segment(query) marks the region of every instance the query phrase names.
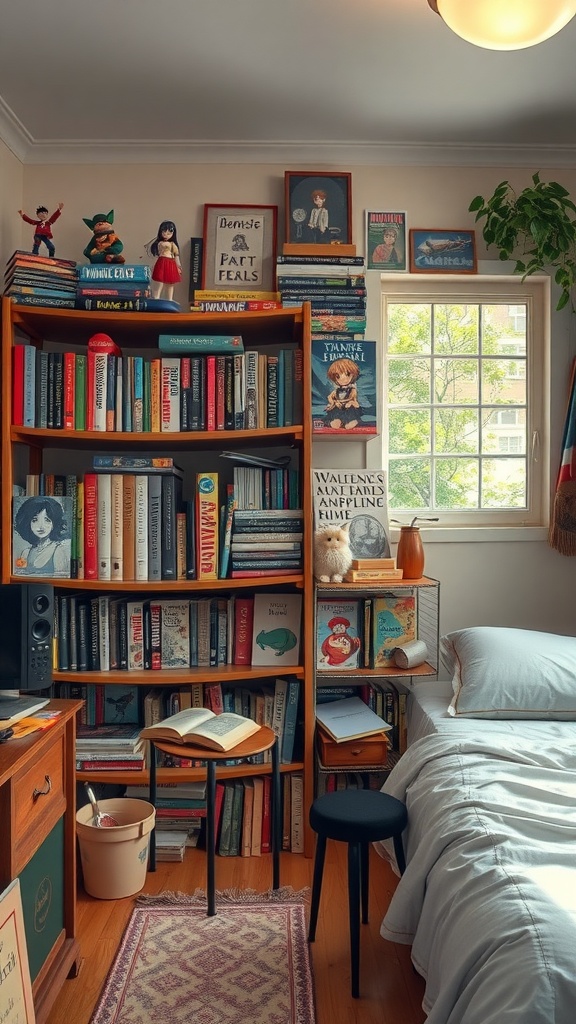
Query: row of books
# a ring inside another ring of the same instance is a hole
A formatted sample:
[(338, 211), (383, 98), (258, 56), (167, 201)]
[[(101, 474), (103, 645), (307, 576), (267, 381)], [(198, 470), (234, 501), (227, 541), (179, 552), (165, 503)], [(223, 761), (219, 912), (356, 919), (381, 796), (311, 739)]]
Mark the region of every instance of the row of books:
[(317, 602), (316, 647), (316, 669), (321, 672), (340, 672), (344, 670), (359, 668), (385, 668), (393, 665), (393, 652), (396, 647), (416, 639), (416, 593), (397, 592), (391, 590), (378, 596), (362, 598), (325, 598)]
[[(388, 726), (387, 738), (392, 750), (403, 752), (406, 748), (406, 692), (402, 686), (398, 686), (390, 679), (377, 679), (358, 685), (318, 685), (316, 689), (316, 705), (321, 708), (323, 704), (358, 698)], [(341, 721), (342, 732), (346, 732), (346, 723)], [(353, 729), (357, 729), (359, 719), (357, 719)]]
[(41, 350), (30, 344), (17, 344), (13, 350), (12, 404), (14, 425), (47, 429), (110, 432), (162, 433), (262, 429), (295, 425), (302, 423), (302, 349), (284, 347), (273, 353), (251, 350), (234, 354), (202, 354), (145, 358), (90, 350), (86, 352)]
[[(302, 513), (299, 504), (299, 473), (294, 468), (234, 467), (235, 484), (226, 484), (226, 495), (221, 502), (219, 473), (196, 473), (193, 497), (183, 500), (183, 471), (175, 465), (150, 465), (174, 461), (170, 458), (93, 457), (93, 470), (80, 479), (74, 474), (30, 474), (13, 499), (13, 574), (109, 581), (210, 580), (220, 578), (242, 578), (263, 573), (272, 575), (301, 573)], [(44, 511), (51, 523), (54, 557), (42, 561), (35, 536), (29, 529), (33, 516)], [(274, 531), (278, 542), (294, 540), (290, 547), (262, 550), (261, 545), (252, 543), (252, 535)], [(248, 534), (243, 541), (238, 534)]]
[[(301, 757), (302, 741), (300, 725), (301, 681), (296, 678), (275, 677), (272, 681), (250, 686), (217, 683), (184, 687), (171, 691), (166, 688), (154, 687), (147, 691), (139, 686), (65, 683), (59, 684), (59, 696), (84, 700), (78, 728), (76, 750), (77, 769), (85, 770), (141, 770), (149, 757), (141, 731), (169, 724), (174, 714), (179, 717), (199, 715), (200, 710), (210, 719), (228, 713), (245, 721), (270, 727), (277, 737), (280, 763), (289, 764)], [(168, 767), (199, 767), (203, 762), (164, 754), (160, 763)], [(252, 763), (261, 764), (270, 762), (270, 751), (253, 756)]]
[[(216, 851), (221, 856), (260, 856), (271, 852), (271, 776), (255, 777), (224, 781), (217, 784), (217, 832)], [(282, 829), (282, 849), (295, 853), (303, 853), (304, 810), (303, 793), (303, 777), (301, 773), (293, 773), (283, 777), (283, 804), (281, 813)]]
[[(227, 596), (179, 600), (154, 597), (148, 598), (101, 594), (94, 597), (60, 593), (55, 598), (54, 647), (54, 669), (60, 672), (110, 672), (144, 670), (157, 671), (203, 667), (216, 667), (230, 664), (252, 666), (274, 665), (280, 671), (284, 665), (299, 665), (302, 599), (300, 594), (240, 593)], [(115, 721), (104, 716), (101, 721)]]

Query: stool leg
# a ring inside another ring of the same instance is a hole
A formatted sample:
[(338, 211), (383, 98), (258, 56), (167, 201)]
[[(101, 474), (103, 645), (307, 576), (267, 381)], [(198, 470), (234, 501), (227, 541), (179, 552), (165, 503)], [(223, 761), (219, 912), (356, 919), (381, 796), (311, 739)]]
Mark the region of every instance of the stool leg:
[(406, 867), (405, 858), (402, 840), (402, 835), (395, 835), (393, 839), (395, 854), (399, 870), (401, 875), (404, 873)]
[(318, 834), (315, 857), (311, 903), (310, 918), (308, 938), (309, 942), (314, 942), (315, 936), (318, 914), (326, 846), (326, 837)]
[(360, 869), (361, 891), (362, 924), (368, 924), (369, 889), (369, 847), (368, 843), (362, 843), (360, 853)]
[[(157, 797), (157, 778), (156, 774), (157, 756), (155, 744), (151, 741), (150, 746), (150, 763), (149, 786), (149, 801), (154, 807)], [(155, 827), (151, 830), (149, 846), (149, 863), (148, 868), (150, 872), (155, 872), (156, 868), (156, 842)]]
[(207, 826), (206, 852), (207, 860), (207, 917), (216, 915), (215, 904), (215, 811), (216, 777), (215, 761), (207, 760), (207, 792), (206, 796), (207, 816), (206, 822)]
[(273, 865), (273, 889), (279, 889), (280, 885), (280, 871), (281, 827), (280, 822), (281, 790), (279, 766), (279, 756), (278, 743), (277, 739), (272, 748), (272, 843)]
[(360, 925), (360, 844), (351, 842), (348, 846), (348, 874), (350, 942), (351, 964), (351, 989), (353, 998), (359, 998), (359, 959)]

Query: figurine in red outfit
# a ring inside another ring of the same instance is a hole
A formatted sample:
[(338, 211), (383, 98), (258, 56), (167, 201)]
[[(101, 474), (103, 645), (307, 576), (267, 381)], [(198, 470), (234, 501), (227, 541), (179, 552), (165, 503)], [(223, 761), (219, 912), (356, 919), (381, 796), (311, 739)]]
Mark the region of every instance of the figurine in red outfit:
[(39, 246), (42, 241), (47, 248), (49, 257), (54, 257), (55, 253), (55, 249), (51, 227), (54, 222), (59, 218), (64, 204), (61, 202), (54, 213), (48, 218), (48, 209), (44, 206), (39, 206), (36, 210), (36, 219), (30, 217), (21, 210), (17, 211), (25, 222), (31, 224), (35, 227), (32, 253), (36, 255), (39, 253)]
[(161, 223), (158, 229), (157, 237), (146, 245), (146, 251), (156, 259), (152, 274), (152, 296), (156, 299), (160, 298), (163, 292), (166, 299), (172, 300), (175, 284), (181, 282), (182, 270), (176, 228), (174, 222), (167, 220)]

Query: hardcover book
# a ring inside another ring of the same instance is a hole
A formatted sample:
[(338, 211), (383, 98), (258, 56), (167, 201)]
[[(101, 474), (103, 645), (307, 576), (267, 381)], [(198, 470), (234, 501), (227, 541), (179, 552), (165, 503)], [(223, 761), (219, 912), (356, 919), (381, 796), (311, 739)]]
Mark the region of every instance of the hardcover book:
[(316, 704), (316, 720), (336, 743), (340, 743), (373, 735), (383, 732), (390, 731), (390, 726), (370, 709), (359, 697), (351, 697), (327, 703)]
[(316, 666), (319, 671), (336, 671), (360, 667), (361, 637), (363, 617), (360, 599), (343, 600), (339, 599), (317, 600), (316, 640)]
[(387, 498), (387, 476), (385, 470), (314, 469), (313, 477), (314, 527), (318, 529), (328, 526), (341, 526), (349, 523), (350, 547), (354, 558), (375, 558), (390, 557), (389, 528)]
[(397, 594), (390, 593), (374, 598), (372, 606), (372, 634), (373, 664), (374, 668), (389, 666), (393, 661), (392, 651), (396, 647), (416, 638), (416, 599), (414, 594)]
[(312, 421), (314, 433), (347, 436), (377, 434), (376, 412), (376, 341), (354, 339), (342, 341), (318, 340), (312, 337)]
[(204, 334), (174, 335), (160, 334), (158, 338), (158, 347), (161, 352), (173, 354), (182, 352), (200, 354), (210, 352), (210, 353), (243, 352), (243, 341), (240, 335), (214, 335)]
[(300, 594), (271, 594), (261, 593), (255, 595), (252, 640), (252, 665), (273, 665), (278, 671), (282, 671), (282, 665), (298, 665), (300, 643), (302, 598)]
[(187, 668), (190, 664), (190, 610), (188, 601), (168, 600), (161, 600), (159, 604), (161, 609), (161, 625), (160, 629), (161, 643), (161, 669)]
[[(139, 721), (139, 687), (127, 684), (113, 684), (105, 686), (104, 715), (104, 723), (108, 725), (120, 725), (125, 726), (129, 724), (137, 725)], [(110, 732), (101, 734), (110, 736)]]

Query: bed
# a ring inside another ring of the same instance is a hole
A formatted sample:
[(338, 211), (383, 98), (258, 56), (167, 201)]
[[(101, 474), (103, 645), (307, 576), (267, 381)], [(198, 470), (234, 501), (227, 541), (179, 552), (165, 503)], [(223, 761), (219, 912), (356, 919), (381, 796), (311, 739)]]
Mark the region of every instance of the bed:
[[(451, 675), (450, 682), (417, 684), (408, 701), (408, 749), (388, 778), (383, 790), (407, 803), (409, 822), (404, 838), (407, 865), (380, 928), (384, 939), (411, 945), (414, 966), (427, 982), (423, 1004), (429, 1024), (570, 1024), (576, 1011), (576, 639), (520, 630), (498, 630), (480, 627), (442, 637), (441, 648)], [(387, 843), (375, 845), (380, 854), (393, 861), (393, 849)]]

